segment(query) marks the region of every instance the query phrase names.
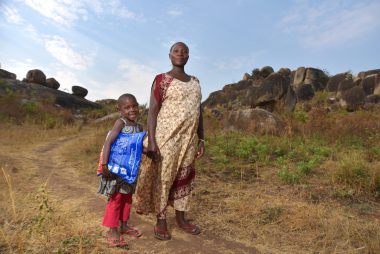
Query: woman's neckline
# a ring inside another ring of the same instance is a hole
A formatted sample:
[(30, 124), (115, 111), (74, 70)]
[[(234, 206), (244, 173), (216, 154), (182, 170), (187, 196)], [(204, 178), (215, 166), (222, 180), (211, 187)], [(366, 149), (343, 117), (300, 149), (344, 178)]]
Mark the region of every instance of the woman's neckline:
[(181, 82), (186, 83), (190, 82), (193, 78), (191, 75), (187, 75), (191, 78), (187, 81), (184, 81), (177, 78), (170, 74), (166, 72), (165, 75), (166, 75)]

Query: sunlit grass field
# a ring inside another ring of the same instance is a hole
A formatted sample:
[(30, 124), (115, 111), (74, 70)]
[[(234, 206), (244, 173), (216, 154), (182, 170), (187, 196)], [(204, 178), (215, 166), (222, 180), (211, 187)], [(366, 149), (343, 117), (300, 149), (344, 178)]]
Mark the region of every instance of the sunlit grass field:
[[(307, 113), (299, 110), (283, 117), (288, 133), (282, 136), (260, 136), (253, 134), (223, 131), (219, 120), (213, 118), (210, 112), (205, 111), (206, 154), (197, 164), (197, 172), (191, 216), (205, 232), (221, 238), (257, 248), (260, 253), (380, 253), (380, 109), (375, 107), (372, 111), (340, 112), (328, 113), (316, 107)], [(75, 169), (74, 178), (82, 181), (84, 186), (95, 194), (98, 180), (95, 176), (100, 150), (106, 134), (115, 120), (92, 124), (90, 118), (85, 121), (60, 121), (61, 112), (49, 111), (50, 117), (36, 121), (29, 117), (35, 113), (29, 109), (18, 122), (11, 115), (3, 116), (0, 128), (0, 165), (1, 169), (0, 220), (0, 253), (103, 253), (107, 250), (98, 242), (102, 231), (100, 224), (99, 211), (90, 210), (82, 204), (86, 201), (84, 196), (71, 196), (63, 203), (60, 194), (46, 187), (46, 178), (41, 177), (40, 169), (28, 166), (29, 155), (39, 145), (60, 140), (71, 139), (62, 143), (57, 152), (62, 164)], [(108, 111), (85, 112), (93, 119), (113, 112), (111, 107)], [(50, 118), (57, 119), (53, 125), (48, 123)], [(145, 123), (145, 115), (140, 122)]]

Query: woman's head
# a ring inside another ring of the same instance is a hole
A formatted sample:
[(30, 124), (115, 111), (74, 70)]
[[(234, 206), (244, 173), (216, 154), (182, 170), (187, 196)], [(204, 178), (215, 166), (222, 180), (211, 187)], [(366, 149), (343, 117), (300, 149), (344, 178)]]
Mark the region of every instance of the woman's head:
[(136, 121), (139, 114), (139, 105), (134, 95), (130, 94), (123, 94), (118, 98), (118, 102), (117, 109), (121, 115), (123, 117), (127, 119), (132, 122)]
[(185, 43), (181, 42), (176, 42), (171, 46), (169, 54), (169, 57), (171, 61), (173, 66), (183, 67), (187, 62), (189, 58), (189, 49), (187, 45)]

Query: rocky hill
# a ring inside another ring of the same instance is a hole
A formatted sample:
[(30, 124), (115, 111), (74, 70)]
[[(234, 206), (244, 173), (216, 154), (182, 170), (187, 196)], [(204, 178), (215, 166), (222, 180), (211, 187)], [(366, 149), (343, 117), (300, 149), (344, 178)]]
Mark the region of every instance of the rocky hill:
[(330, 110), (336, 106), (350, 111), (354, 111), (366, 105), (380, 102), (380, 69), (366, 71), (360, 72), (357, 76), (353, 76), (350, 72), (342, 73), (330, 76), (320, 69), (300, 67), (296, 70), (291, 71), (289, 68), (282, 68), (276, 72), (269, 65), (260, 69), (254, 69), (251, 74), (245, 73), (242, 80), (236, 83), (225, 85), (222, 90), (211, 93), (207, 100), (203, 103), (203, 107), (212, 109), (220, 107), (231, 109), (256, 108), (262, 108), (271, 112), (275, 112), (279, 113), (284, 112), (293, 111), (297, 103), (304, 103), (309, 101), (314, 97), (317, 92), (327, 92), (330, 103), (336, 105), (331, 105)]
[(17, 79), (15, 74), (2, 69), (0, 69), (0, 97), (4, 97), (15, 93), (19, 94), (23, 104), (27, 103), (31, 101), (38, 101), (43, 100), (52, 102), (55, 106), (70, 109), (80, 109), (84, 108), (97, 109), (102, 108), (102, 105), (85, 99), (88, 92), (85, 88), (78, 86), (72, 86), (72, 94), (58, 90), (60, 86), (59, 82), (53, 78), (46, 78), (45, 74), (40, 70), (31, 70), (27, 72), (26, 77), (21, 81)]
[(250, 131), (264, 133), (281, 134), (284, 130), (280, 115), (294, 111), (297, 105), (306, 112), (310, 111), (312, 107), (311, 102), (318, 96), (319, 103), (318, 107), (327, 112), (342, 110), (351, 112), (360, 109), (369, 109), (380, 102), (380, 69), (370, 70), (361, 72), (355, 77), (349, 72), (341, 73), (331, 76), (319, 69), (308, 67), (300, 67), (292, 71), (288, 68), (282, 68), (275, 72), (272, 67), (266, 66), (260, 69), (254, 69), (251, 74), (245, 73), (241, 81), (225, 85), (222, 90), (211, 93), (203, 104), (204, 109), (210, 111), (213, 116), (220, 119), (226, 129)]

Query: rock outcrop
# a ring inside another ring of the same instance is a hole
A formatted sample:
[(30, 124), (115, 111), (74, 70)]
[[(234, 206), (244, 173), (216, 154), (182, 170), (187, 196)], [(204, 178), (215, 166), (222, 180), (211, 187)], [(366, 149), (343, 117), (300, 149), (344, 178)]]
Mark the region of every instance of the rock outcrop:
[(73, 95), (78, 96), (83, 98), (87, 95), (88, 91), (87, 89), (80, 86), (72, 86), (72, 89)]
[(280, 118), (273, 114), (263, 109), (259, 109), (247, 109), (234, 111), (229, 114), (225, 120), (224, 124), (226, 130), (242, 130), (247, 131), (252, 133), (263, 134), (279, 135), (283, 134), (284, 130), (284, 124)]
[(10, 91), (14, 92), (15, 94), (19, 94), (21, 98), (25, 100), (29, 100), (33, 101), (38, 100), (50, 101), (58, 107), (70, 109), (93, 108), (93, 109), (102, 108), (102, 105), (92, 102), (80, 97), (72, 95), (62, 91), (54, 89), (35, 83), (30, 83), (22, 82), (18, 80), (6, 79), (2, 79), (0, 87), (0, 94), (6, 94)]
[(361, 87), (354, 87), (350, 89), (343, 92), (340, 101), (340, 106), (348, 111), (354, 111), (358, 109), (360, 107), (364, 105), (366, 97), (365, 93)]
[(211, 93), (209, 97), (202, 105), (207, 108), (223, 107), (229, 110), (235, 110), (247, 108), (259, 108), (278, 113), (293, 111), (297, 102), (302, 102), (303, 105), (313, 98), (317, 92), (328, 92), (329, 100), (336, 103), (330, 107), (339, 108), (339, 106), (349, 111), (356, 110), (368, 103), (378, 103), (377, 97), (372, 95), (380, 95), (380, 69), (361, 72), (359, 76), (353, 76), (350, 72), (340, 73), (330, 77), (323, 71), (316, 68), (306, 67), (300, 67), (292, 71), (287, 68), (280, 68), (278, 72), (274, 72), (272, 67), (266, 66), (260, 69), (256, 68), (252, 71), (252, 75), (245, 74), (242, 80), (237, 83), (225, 85), (222, 90)]
[(46, 83), (46, 76), (41, 70), (35, 69), (33, 70), (29, 70), (27, 73), (25, 81), (28, 83), (34, 83), (42, 85), (45, 85)]
[(3, 79), (9, 79), (16, 80), (16, 74), (10, 72), (3, 69), (0, 69), (0, 78)]
[(60, 83), (56, 80), (53, 78), (49, 78), (45, 80), (47, 81), (46, 82), (45, 86), (56, 90), (60, 87)]

